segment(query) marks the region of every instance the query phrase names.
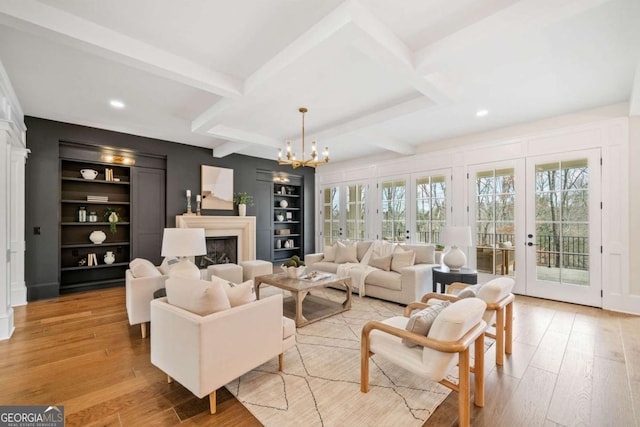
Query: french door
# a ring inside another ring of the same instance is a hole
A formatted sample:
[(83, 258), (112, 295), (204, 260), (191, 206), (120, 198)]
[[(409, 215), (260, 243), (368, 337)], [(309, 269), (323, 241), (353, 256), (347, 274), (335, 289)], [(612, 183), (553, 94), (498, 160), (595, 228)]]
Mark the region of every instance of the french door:
[(516, 292), (527, 295), (593, 306), (601, 306), (601, 275), (600, 150), (583, 150), (558, 154), (531, 157), (493, 164), (470, 167), (469, 198), (469, 221), (475, 236), (475, 254), (469, 254), (483, 281), (503, 275), (516, 277)]
[(449, 208), (449, 199), (447, 193), (450, 183), (450, 170), (440, 170), (382, 179), (378, 184), (380, 205), (379, 212), (380, 221), (381, 239), (399, 243), (439, 243), (441, 229), (446, 225)]
[(527, 159), (527, 190), (528, 194), (526, 236), (527, 295), (594, 306), (601, 306), (601, 241), (600, 150), (585, 150), (557, 155), (535, 157)]
[(364, 183), (350, 183), (326, 187), (322, 190), (322, 200), (321, 217), (323, 222), (322, 227), (322, 240), (324, 245), (329, 245), (338, 240), (364, 240), (367, 235), (366, 225), (367, 205), (367, 193), (368, 185)]

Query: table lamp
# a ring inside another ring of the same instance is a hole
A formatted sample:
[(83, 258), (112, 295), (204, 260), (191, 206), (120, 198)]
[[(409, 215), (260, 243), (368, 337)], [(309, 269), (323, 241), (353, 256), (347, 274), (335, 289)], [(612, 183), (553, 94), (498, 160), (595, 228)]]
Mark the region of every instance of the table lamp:
[(190, 261), (188, 257), (203, 255), (207, 253), (205, 237), (205, 233), (203, 228), (165, 228), (163, 236), (161, 255), (164, 257), (169, 256), (174, 256), (179, 258), (180, 262), (173, 266), (168, 274), (172, 278), (200, 279), (200, 272), (197, 266)]
[(459, 271), (466, 263), (466, 254), (457, 246), (468, 247), (472, 245), (471, 227), (467, 226), (446, 226), (448, 227), (443, 227), (441, 235), (441, 243), (446, 246), (450, 246), (450, 250), (443, 256), (443, 263), (452, 271)]

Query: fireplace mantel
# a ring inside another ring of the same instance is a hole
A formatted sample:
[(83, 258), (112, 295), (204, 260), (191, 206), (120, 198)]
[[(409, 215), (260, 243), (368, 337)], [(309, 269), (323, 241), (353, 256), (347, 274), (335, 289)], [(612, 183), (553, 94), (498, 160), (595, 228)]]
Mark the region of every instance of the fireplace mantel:
[(204, 228), (206, 237), (214, 237), (237, 236), (238, 242), (238, 262), (252, 260), (256, 260), (256, 217), (252, 216), (201, 216), (181, 215), (176, 217), (176, 228)]

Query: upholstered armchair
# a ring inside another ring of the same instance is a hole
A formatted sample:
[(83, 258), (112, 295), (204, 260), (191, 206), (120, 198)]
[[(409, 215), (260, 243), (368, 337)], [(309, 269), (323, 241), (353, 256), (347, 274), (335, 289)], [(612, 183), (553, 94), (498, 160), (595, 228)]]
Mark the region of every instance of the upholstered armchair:
[[(482, 319), (487, 303), (477, 298), (468, 298), (454, 303), (441, 310), (435, 319), (426, 336), (407, 329), (412, 311), (416, 309), (422, 310), (429, 307), (426, 303), (415, 302), (408, 305), (403, 316), (397, 316), (380, 322), (374, 321), (369, 322), (363, 327), (361, 341), (361, 391), (367, 393), (369, 386), (369, 359), (374, 353), (427, 380), (438, 382), (459, 393), (459, 426), (468, 426), (470, 422), (470, 373), (474, 371), (474, 404), (479, 407), (484, 406), (484, 332), (487, 324)], [(455, 384), (444, 378), (458, 360), (459, 383)], [(470, 366), (470, 345), (474, 343), (474, 367)], [(403, 340), (417, 345), (410, 348)]]
[(431, 293), (424, 295), (421, 301), (425, 303), (431, 303), (436, 300), (457, 301), (464, 297), (463, 291), (471, 291), (468, 296), (476, 296), (486, 302), (487, 306), (486, 311), (483, 317), (488, 327), (495, 325), (495, 334), (487, 331), (486, 335), (496, 340), (496, 364), (502, 366), (504, 362), (504, 354), (512, 354), (513, 310), (514, 296), (511, 292), (515, 283), (514, 279), (507, 277), (498, 277), (482, 285), (471, 285), (457, 282), (450, 284), (447, 288), (447, 294)]
[(155, 267), (151, 265), (157, 272), (153, 274), (136, 278), (131, 270), (127, 269), (125, 273), (125, 286), (126, 308), (130, 325), (135, 325), (140, 324), (142, 338), (146, 338), (147, 334), (147, 324), (150, 320), (150, 303), (153, 298), (153, 293), (157, 290), (164, 288), (168, 276), (163, 274)]
[(283, 299), (281, 293), (263, 299), (229, 308), (206, 315), (199, 315), (168, 303), (167, 298), (154, 299), (151, 303), (151, 363), (167, 374), (169, 382), (175, 380), (199, 398), (209, 395), (210, 411), (212, 415), (216, 412), (216, 390), (229, 382), (266, 362), (271, 358), (278, 356), (280, 371), (283, 367), (283, 352), (295, 345), (295, 324), (291, 319), (283, 318)]

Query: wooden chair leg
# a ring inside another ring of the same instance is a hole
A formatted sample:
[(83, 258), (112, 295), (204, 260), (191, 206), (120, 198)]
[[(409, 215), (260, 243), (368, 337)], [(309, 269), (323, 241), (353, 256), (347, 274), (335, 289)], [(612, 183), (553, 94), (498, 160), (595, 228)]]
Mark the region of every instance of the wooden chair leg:
[(484, 334), (482, 334), (475, 340), (474, 347), (474, 403), (476, 407), (484, 407)]
[(169, 384), (173, 382), (173, 378), (168, 375), (167, 376), (167, 383), (169, 383)]
[(369, 368), (369, 359), (370, 355), (369, 348), (369, 336), (363, 332), (361, 339), (361, 392), (366, 393), (368, 392)]
[(141, 328), (141, 332), (142, 338), (146, 338), (147, 336), (147, 324), (148, 323), (144, 322), (140, 324)]
[(216, 406), (216, 389), (209, 394), (210, 414), (215, 414), (217, 409)]
[(512, 354), (513, 318), (513, 302), (506, 305), (506, 310), (505, 317), (506, 315), (505, 330), (505, 350), (506, 354)]
[(280, 353), (278, 357), (279, 367), (279, 371), (283, 371), (283, 353)]
[(496, 311), (497, 318), (496, 327), (496, 364), (500, 366), (504, 365), (504, 353), (505, 324), (505, 314), (504, 307)]
[(468, 427), (470, 424), (470, 366), (469, 347), (463, 351), (459, 353), (459, 388), (458, 392), (459, 394), (458, 398), (459, 402), (459, 420), (458, 422), (460, 427)]

